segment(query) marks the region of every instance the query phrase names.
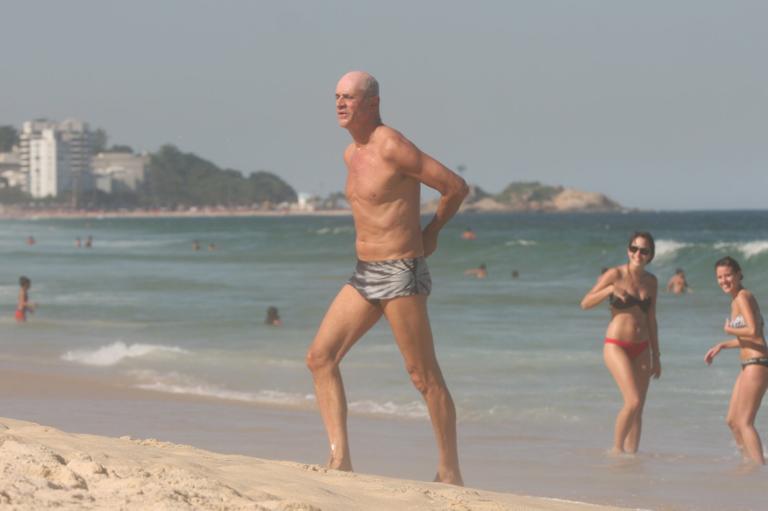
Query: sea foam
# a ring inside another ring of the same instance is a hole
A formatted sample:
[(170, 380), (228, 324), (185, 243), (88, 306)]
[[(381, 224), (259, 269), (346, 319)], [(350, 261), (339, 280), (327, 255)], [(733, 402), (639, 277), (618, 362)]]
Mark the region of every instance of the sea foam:
[(665, 258), (674, 256), (676, 252), (686, 247), (693, 246), (692, 244), (685, 243), (674, 240), (660, 239), (655, 241), (655, 258)]
[[(252, 391), (246, 391), (234, 390), (193, 377), (175, 372), (161, 374), (150, 370), (137, 370), (130, 373), (140, 381), (133, 386), (140, 389), (182, 395), (204, 397), (260, 404), (286, 406), (305, 408), (315, 405), (315, 396), (311, 394), (294, 393), (271, 389)], [(350, 402), (348, 406), (351, 413), (361, 415), (370, 415), (396, 417), (414, 419), (428, 418), (428, 412), (423, 402), (416, 401), (399, 404), (391, 401), (379, 402), (372, 400), (358, 400)]]
[(127, 345), (123, 342), (119, 341), (107, 346), (100, 347), (94, 350), (79, 350), (69, 351), (62, 355), (62, 360), (96, 366), (113, 366), (128, 358), (135, 358), (147, 356), (153, 353), (162, 352), (185, 354), (190, 352), (177, 347), (145, 344), (135, 344)]
[(271, 390), (265, 390), (254, 393), (230, 390), (212, 384), (196, 384), (190, 385), (155, 382), (134, 385), (137, 388), (173, 394), (188, 395), (254, 403), (299, 406), (310, 401), (310, 396), (306, 396)]
[(755, 240), (753, 241), (736, 243), (732, 242), (720, 242), (715, 244), (713, 248), (720, 250), (732, 250), (737, 251), (744, 255), (748, 259), (759, 255), (765, 252), (768, 252), (768, 240)]
[(365, 415), (391, 416), (418, 419), (428, 417), (428, 411), (423, 402), (415, 401), (409, 403), (399, 404), (389, 401), (382, 403), (370, 400), (352, 401), (348, 406), (352, 412)]
[(538, 245), (538, 242), (532, 240), (518, 239), (514, 239), (516, 240), (511, 240), (506, 242), (505, 245), (508, 246), (533, 246)]
[(322, 235), (333, 234), (333, 235), (352, 232), (355, 230), (350, 226), (338, 226), (333, 228), (329, 227), (325, 227), (318, 229), (314, 231), (315, 234)]
[(180, 395), (187, 395), (253, 403), (290, 406), (301, 406), (314, 401), (314, 395), (304, 395), (297, 393), (291, 393), (274, 390), (263, 390), (252, 392), (233, 390), (176, 372), (161, 374), (149, 370), (131, 371), (131, 374), (143, 382), (133, 385), (141, 389)]

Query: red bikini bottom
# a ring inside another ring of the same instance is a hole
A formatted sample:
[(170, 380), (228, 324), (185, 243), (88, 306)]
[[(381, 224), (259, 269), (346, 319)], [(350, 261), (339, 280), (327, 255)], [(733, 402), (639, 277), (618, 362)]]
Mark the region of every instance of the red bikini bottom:
[(626, 352), (630, 359), (634, 360), (648, 348), (649, 341), (642, 341), (638, 342), (626, 341), (610, 338), (605, 338), (604, 344), (614, 344), (620, 346)]

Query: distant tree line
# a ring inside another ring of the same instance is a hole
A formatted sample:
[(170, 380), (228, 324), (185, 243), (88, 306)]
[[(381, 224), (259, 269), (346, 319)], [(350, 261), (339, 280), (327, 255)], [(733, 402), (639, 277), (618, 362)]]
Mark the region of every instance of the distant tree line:
[(10, 152), (13, 146), (17, 144), (19, 139), (19, 135), (17, 130), (12, 126), (7, 125), (3, 126), (0, 126), (0, 152)]
[(284, 202), (294, 202), (298, 199), (295, 190), (276, 175), (263, 171), (253, 172), (246, 177), (239, 171), (231, 169), (221, 169), (214, 164), (192, 153), (184, 153), (172, 145), (165, 145), (158, 152), (151, 154), (143, 189), (139, 195), (144, 206), (159, 207), (221, 205), (228, 206), (245, 206), (260, 205), (264, 203), (278, 204)]

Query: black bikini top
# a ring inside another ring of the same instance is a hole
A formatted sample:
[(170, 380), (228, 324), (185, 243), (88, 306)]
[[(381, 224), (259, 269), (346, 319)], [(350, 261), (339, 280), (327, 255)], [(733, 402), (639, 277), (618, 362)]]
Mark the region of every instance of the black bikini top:
[(609, 297), (609, 302), (610, 306), (616, 309), (626, 309), (635, 306), (639, 306), (643, 311), (647, 313), (651, 305), (652, 297), (647, 297), (642, 300), (635, 296), (630, 294), (627, 294), (624, 300), (611, 294)]

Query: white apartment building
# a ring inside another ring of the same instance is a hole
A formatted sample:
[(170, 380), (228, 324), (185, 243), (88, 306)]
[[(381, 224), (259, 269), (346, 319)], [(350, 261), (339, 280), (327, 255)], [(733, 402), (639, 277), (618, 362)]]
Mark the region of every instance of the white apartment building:
[(110, 193), (122, 190), (136, 191), (145, 178), (145, 170), (150, 157), (146, 154), (137, 155), (132, 153), (110, 152), (103, 152), (93, 157), (92, 162), (93, 175), (95, 180), (95, 187), (105, 192)]
[(58, 123), (46, 120), (24, 122), (20, 136), (19, 146), (21, 169), (28, 174), (28, 191), (34, 198), (55, 197), (64, 191), (80, 191), (90, 189), (92, 185), (90, 162), (90, 147), (91, 141), (90, 132), (86, 123), (75, 120), (68, 120)]

